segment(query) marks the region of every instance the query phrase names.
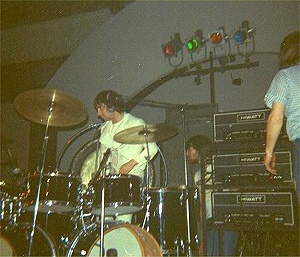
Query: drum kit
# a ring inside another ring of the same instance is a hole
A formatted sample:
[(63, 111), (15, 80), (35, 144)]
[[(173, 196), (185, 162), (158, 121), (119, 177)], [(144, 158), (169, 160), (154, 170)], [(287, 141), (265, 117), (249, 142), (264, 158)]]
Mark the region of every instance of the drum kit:
[[(41, 162), (34, 174), (27, 174), (25, 190), (19, 191), (1, 181), (0, 188), (0, 224), (1, 228), (0, 245), (1, 256), (136, 256), (188, 256), (192, 255), (189, 250), (191, 247), (197, 251), (199, 244), (198, 231), (197, 227), (199, 222), (196, 213), (199, 207), (198, 189), (183, 187), (150, 187), (148, 181), (145, 186), (140, 177), (133, 175), (104, 175), (94, 182), (90, 184), (88, 189), (83, 189), (80, 180), (71, 174), (55, 171), (51, 173), (44, 172), (45, 161), (48, 139), (48, 127), (69, 127), (77, 125), (87, 120), (87, 112), (84, 105), (77, 98), (57, 90), (45, 89), (39, 89), (25, 92), (16, 97), (14, 104), (18, 113), (29, 121), (45, 125), (45, 132), (44, 141), (41, 153)], [(118, 142), (126, 144), (144, 144), (166, 140), (177, 135), (177, 129), (169, 125), (162, 124), (131, 127), (120, 132), (113, 138)], [(115, 216), (133, 214), (132, 224), (115, 220)], [(186, 201), (193, 210), (186, 211)], [(149, 173), (149, 164), (145, 173)]]

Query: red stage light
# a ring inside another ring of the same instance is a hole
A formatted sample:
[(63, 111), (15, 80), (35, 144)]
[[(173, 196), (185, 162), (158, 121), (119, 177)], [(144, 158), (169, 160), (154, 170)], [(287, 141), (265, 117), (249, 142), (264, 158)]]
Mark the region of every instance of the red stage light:
[(220, 28), (216, 30), (209, 34), (209, 39), (211, 43), (211, 44), (216, 45), (225, 44), (226, 41), (225, 36), (225, 32), (223, 27), (220, 27)]
[(213, 33), (210, 36), (210, 41), (211, 43), (216, 45), (217, 44), (223, 43), (222, 42), (224, 38), (223, 37), (223, 33), (221, 31), (217, 31)]
[(163, 47), (163, 52), (165, 57), (171, 57), (175, 55), (176, 54), (175, 47), (173, 44), (169, 43), (165, 44), (161, 47)]
[(177, 54), (181, 49), (182, 51), (182, 43), (180, 38), (180, 34), (179, 33), (175, 33), (174, 38), (171, 38), (171, 39), (168, 43), (162, 44), (162, 48), (164, 56), (165, 57), (169, 58), (172, 57), (177, 56)]

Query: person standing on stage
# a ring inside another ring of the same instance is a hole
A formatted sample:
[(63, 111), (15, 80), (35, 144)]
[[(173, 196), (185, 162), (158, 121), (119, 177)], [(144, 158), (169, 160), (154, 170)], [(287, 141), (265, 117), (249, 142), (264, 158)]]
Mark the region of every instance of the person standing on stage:
[[(111, 90), (108, 90), (98, 93), (94, 100), (94, 107), (97, 113), (97, 116), (104, 121), (103, 125), (101, 127), (100, 135), (99, 139), (100, 145), (98, 153), (99, 164), (108, 148), (110, 150), (109, 161), (111, 167), (107, 173), (113, 174), (134, 175), (141, 177), (143, 181), (145, 177), (145, 171), (148, 159), (150, 156), (150, 160), (155, 156), (158, 150), (157, 144), (153, 142), (148, 144), (148, 148), (146, 144), (127, 144), (116, 142), (113, 137), (118, 133), (126, 129), (133, 127), (144, 125), (147, 124), (140, 118), (138, 118), (129, 113), (125, 112), (125, 103), (122, 96), (116, 92)], [(95, 165), (96, 157), (95, 154), (89, 157), (85, 162), (83, 171), (81, 173), (82, 184), (88, 184), (93, 177), (92, 171), (95, 171)], [(125, 215), (130, 219), (131, 215)], [(131, 222), (130, 220), (126, 220), (127, 222)], [(148, 155), (148, 151), (149, 149), (149, 157)]]
[[(229, 230), (219, 230), (211, 229), (207, 231), (207, 256), (235, 256), (236, 247), (238, 242), (238, 237), (239, 233), (237, 231)], [(196, 170), (194, 174), (194, 184), (199, 188), (199, 192), (201, 192), (201, 148), (211, 145), (211, 141), (208, 137), (201, 135), (196, 135), (190, 138), (189, 138), (186, 144), (187, 149), (186, 152), (188, 162), (193, 165), (196, 166)], [(208, 224), (211, 222), (212, 216), (212, 202), (211, 195), (212, 191), (210, 188), (209, 190), (205, 190), (206, 220)], [(212, 185), (212, 165), (206, 162), (205, 167), (206, 165), (205, 176), (205, 183), (208, 185)], [(222, 237), (223, 245), (221, 246), (219, 242), (220, 237)]]
[(269, 89), (264, 99), (267, 107), (271, 108), (271, 111), (267, 121), (266, 132), (266, 142), (264, 164), (267, 170), (272, 174), (276, 174), (276, 157), (274, 151), (281, 129), (282, 129), (284, 117), (287, 119), (287, 132), (289, 139), (293, 144), (294, 157), (293, 170), (293, 177), (295, 181), (298, 203), (300, 203), (300, 120), (300, 83), (299, 46), (299, 31), (295, 31), (286, 36), (281, 43), (279, 57), (279, 70), (273, 79)]

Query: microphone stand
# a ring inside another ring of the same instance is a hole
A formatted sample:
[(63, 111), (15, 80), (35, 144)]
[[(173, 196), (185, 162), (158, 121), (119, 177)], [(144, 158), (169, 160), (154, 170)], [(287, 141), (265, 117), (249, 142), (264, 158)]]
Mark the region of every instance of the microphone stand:
[(100, 225), (100, 248), (99, 255), (100, 257), (104, 256), (104, 224), (105, 216), (104, 218), (105, 212), (105, 191), (106, 169), (103, 169), (102, 172), (101, 178), (102, 182), (101, 198), (101, 208)]
[[(108, 159), (108, 157), (110, 154), (110, 149), (108, 149), (104, 155), (103, 154), (102, 160), (99, 165), (99, 158), (100, 142), (99, 142), (101, 134), (101, 129), (100, 127), (97, 143), (96, 155), (95, 170), (96, 171), (93, 178), (92, 177), (91, 181), (99, 179), (99, 181), (101, 184), (101, 202), (100, 223), (99, 231), (100, 239), (100, 244), (99, 255), (100, 257), (104, 256), (104, 230), (105, 210), (105, 192), (106, 170), (107, 166), (104, 159)], [(91, 185), (93, 184), (92, 182)]]
[(40, 193), (42, 180), (44, 170), (48, 140), (49, 138), (48, 133), (49, 125), (53, 110), (53, 106), (56, 94), (54, 90), (54, 92), (48, 112), (48, 114), (45, 132), (42, 149), (41, 156), (41, 170), (38, 165), (37, 167), (37, 171), (39, 175), (38, 185), (36, 198), (35, 201), (33, 219), (32, 224), (32, 228), (30, 233), (28, 251), (28, 256), (31, 256), (31, 254), (33, 239), (35, 231), (37, 214), (38, 210)]
[(188, 245), (188, 256), (192, 256), (191, 245), (191, 240), (190, 221), (190, 206), (189, 199), (188, 180), (187, 162), (186, 153), (186, 138), (185, 133), (186, 129), (184, 108), (181, 109), (182, 119), (183, 137), (183, 142), (184, 158), (184, 162), (185, 180), (186, 198), (186, 217), (187, 227)]

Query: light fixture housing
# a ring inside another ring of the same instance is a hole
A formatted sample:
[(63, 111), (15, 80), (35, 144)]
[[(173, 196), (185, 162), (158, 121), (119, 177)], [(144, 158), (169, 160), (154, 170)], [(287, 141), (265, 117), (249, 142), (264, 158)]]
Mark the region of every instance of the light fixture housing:
[(177, 57), (178, 52), (182, 50), (183, 46), (182, 47), (182, 42), (180, 38), (180, 34), (179, 33), (175, 33), (174, 38), (171, 37), (171, 39), (168, 43), (162, 44), (162, 50), (165, 58)]
[(195, 33), (195, 35), (187, 39), (185, 44), (187, 49), (188, 54), (189, 53), (193, 53), (198, 52), (198, 54), (201, 50), (202, 45), (203, 46), (204, 39), (203, 35), (203, 31), (199, 29)]
[(246, 20), (245, 19), (242, 23), (241, 27), (238, 28), (235, 32), (232, 37), (235, 43), (238, 44), (244, 44), (249, 42), (254, 32), (254, 30), (249, 28), (249, 22)]
[(224, 44), (226, 43), (226, 39), (225, 32), (223, 27), (219, 28), (218, 30), (214, 31), (213, 32), (209, 34), (209, 39), (211, 44), (215, 46)]

